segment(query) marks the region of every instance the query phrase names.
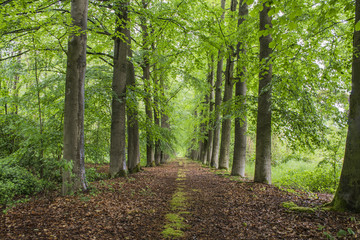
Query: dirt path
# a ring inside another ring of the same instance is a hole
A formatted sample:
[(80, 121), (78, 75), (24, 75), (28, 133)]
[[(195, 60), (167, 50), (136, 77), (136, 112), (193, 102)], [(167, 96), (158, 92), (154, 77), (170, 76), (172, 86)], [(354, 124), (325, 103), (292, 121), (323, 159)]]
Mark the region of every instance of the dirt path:
[(318, 205), (323, 202), (300, 197), (281, 191), (274, 187), (266, 185), (235, 181), (227, 177), (217, 175), (213, 172), (206, 168), (202, 168), (199, 164), (182, 159), (178, 159), (170, 163), (159, 167), (147, 168), (143, 171), (126, 178), (112, 179), (93, 183), (93, 188), (90, 193), (77, 196), (64, 197), (60, 196), (48, 196), (19, 205), (4, 214), (0, 215), (1, 226), (0, 239), (327, 239), (327, 234), (342, 239), (357, 239), (360, 233), (359, 223), (360, 215), (317, 211), (309, 213), (303, 212), (293, 212), (281, 206), (281, 202), (292, 201), (300, 205)]

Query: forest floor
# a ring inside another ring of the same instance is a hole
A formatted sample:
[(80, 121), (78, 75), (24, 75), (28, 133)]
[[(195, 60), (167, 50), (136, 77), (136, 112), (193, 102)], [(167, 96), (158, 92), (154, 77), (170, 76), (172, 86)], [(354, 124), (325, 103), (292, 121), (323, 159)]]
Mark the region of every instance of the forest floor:
[(169, 163), (158, 167), (146, 168), (142, 171), (128, 177), (98, 181), (91, 184), (91, 191), (73, 196), (60, 196), (55, 193), (37, 197), (28, 202), (20, 204), (0, 215), (0, 239), (218, 239), (360, 239), (360, 214), (355, 214), (324, 211), (315, 208), (296, 211), (283, 207), (283, 202), (291, 201), (300, 206), (313, 207), (319, 206), (330, 199), (308, 197), (302, 194), (296, 194), (281, 190), (271, 185), (259, 184), (240, 178), (229, 177), (221, 172), (202, 167), (200, 164), (184, 159), (177, 159)]

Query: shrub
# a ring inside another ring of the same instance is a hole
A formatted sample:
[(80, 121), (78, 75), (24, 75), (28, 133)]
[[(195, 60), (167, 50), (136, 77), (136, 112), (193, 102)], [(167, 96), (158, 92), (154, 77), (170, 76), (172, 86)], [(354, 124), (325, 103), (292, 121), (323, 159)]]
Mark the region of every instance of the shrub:
[(42, 191), (44, 187), (44, 183), (29, 172), (25, 168), (17, 166), (12, 163), (7, 159), (2, 159), (0, 163), (0, 204), (5, 205), (12, 201), (14, 197), (22, 195), (31, 195), (38, 192)]

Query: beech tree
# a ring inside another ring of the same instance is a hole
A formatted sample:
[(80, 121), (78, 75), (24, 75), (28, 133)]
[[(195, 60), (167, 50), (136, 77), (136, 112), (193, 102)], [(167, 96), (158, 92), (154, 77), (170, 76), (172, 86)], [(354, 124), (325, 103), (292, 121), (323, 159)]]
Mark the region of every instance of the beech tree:
[(350, 97), (350, 109), (348, 119), (348, 128), (345, 151), (344, 161), (339, 184), (332, 203), (334, 208), (338, 210), (350, 210), (360, 212), (360, 177), (359, 173), (360, 169), (360, 147), (359, 149), (360, 141), (360, 0), (356, 0), (355, 13), (355, 27), (353, 37), (353, 48), (352, 71), (352, 89)]
[[(215, 115), (214, 120), (214, 128), (213, 143), (213, 147), (211, 157), (211, 161), (210, 165), (213, 167), (218, 168), (219, 164), (220, 139), (220, 129), (221, 131), (220, 125), (220, 109), (222, 93), (221, 87), (222, 83), (223, 69), (223, 54), (221, 50), (218, 51), (217, 67), (216, 71), (215, 92), (215, 104), (214, 111)], [(223, 12), (221, 16), (221, 20), (224, 20), (225, 16), (225, 8), (226, 0), (221, 0), (221, 7), (223, 10)]]
[[(247, 69), (244, 65), (244, 60), (239, 60), (244, 58), (246, 53), (245, 45), (245, 41), (239, 41), (237, 48), (238, 53), (237, 56), (237, 79), (235, 93), (238, 101), (239, 107), (238, 105), (239, 111), (238, 115), (235, 119), (235, 133), (234, 146), (233, 163), (232, 168), (231, 175), (245, 177), (246, 148), (246, 133), (247, 129), (246, 106), (246, 73)], [(241, 27), (244, 23), (248, 14), (248, 6), (244, 0), (240, 0), (239, 7), (239, 21), (238, 25)]]
[(126, 90), (127, 92), (126, 96), (127, 118), (128, 143), (128, 169), (130, 173), (134, 173), (140, 171), (140, 147), (139, 138), (138, 103), (135, 92), (136, 84), (135, 71), (133, 62), (132, 57), (133, 56), (131, 46), (131, 37), (130, 32), (128, 28), (126, 28), (126, 34), (128, 46), (128, 54), (129, 58), (127, 64), (128, 69), (127, 70), (127, 86)]
[(272, 51), (270, 44), (272, 40), (271, 35), (268, 31), (272, 28), (271, 17), (268, 15), (271, 8), (270, 1), (262, 1), (262, 5), (263, 9), (260, 13), (260, 28), (261, 34), (260, 39), (260, 57), (259, 90), (257, 118), (256, 137), (256, 157), (254, 181), (271, 184), (271, 91), (272, 69), (271, 55)]
[(64, 118), (64, 140), (63, 157), (66, 162), (66, 166), (63, 171), (62, 190), (62, 194), (68, 194), (74, 191), (87, 189), (87, 185), (85, 175), (84, 148), (84, 93), (86, 62), (86, 49), (87, 37), (86, 33), (87, 25), (88, 0), (80, 0), (76, 1), (71, 1), (71, 14), (73, 34), (69, 36), (67, 56), (66, 83)]
[(110, 156), (110, 175), (113, 177), (126, 175), (127, 170), (126, 161), (126, 112), (125, 108), (126, 104), (126, 87), (128, 64), (127, 56), (128, 50), (127, 43), (125, 39), (127, 30), (126, 29), (127, 19), (128, 21), (127, 12), (128, 2), (123, 2), (118, 5), (115, 5), (116, 21), (114, 47), (114, 63), (112, 88), (113, 92), (112, 107), (111, 135)]

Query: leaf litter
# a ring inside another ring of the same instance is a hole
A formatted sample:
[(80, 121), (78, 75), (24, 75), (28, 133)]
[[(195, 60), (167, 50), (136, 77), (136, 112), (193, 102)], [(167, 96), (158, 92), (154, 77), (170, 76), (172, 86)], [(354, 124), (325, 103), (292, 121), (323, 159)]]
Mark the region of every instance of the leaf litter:
[(186, 172), (186, 176), (182, 181), (182, 191), (186, 196), (186, 204), (182, 211), (187, 211), (182, 220), (189, 226), (183, 229), (184, 234), (172, 239), (358, 239), (360, 235), (360, 214), (324, 211), (317, 208), (313, 211), (292, 211), (284, 207), (284, 202), (290, 202), (302, 207), (317, 207), (325, 203), (327, 199), (323, 198), (315, 199), (302, 195), (287, 192), (270, 185), (254, 183), (243, 179), (237, 181), (224, 175), (216, 175), (211, 169), (202, 167), (197, 163), (188, 161), (180, 166), (179, 162), (185, 161), (178, 159), (159, 167), (151, 167), (132, 175), (128, 178), (119, 178), (92, 182), (90, 192), (71, 196), (61, 196), (56, 193), (35, 197), (28, 202), (19, 204), (0, 216), (0, 239), (164, 239), (163, 232), (167, 223), (166, 217), (173, 212), (171, 201), (178, 188), (177, 180), (179, 169)]

